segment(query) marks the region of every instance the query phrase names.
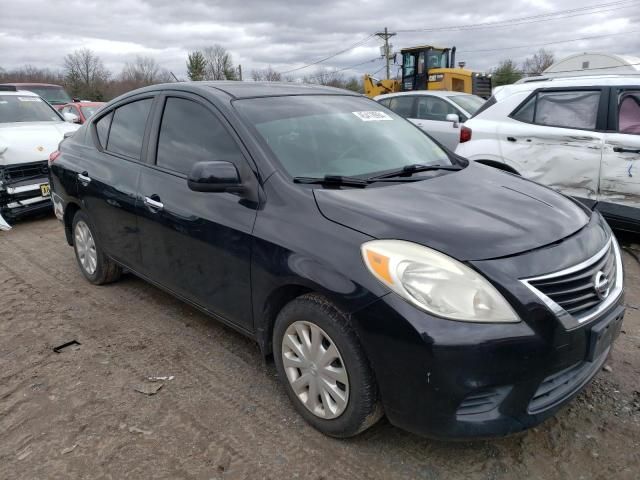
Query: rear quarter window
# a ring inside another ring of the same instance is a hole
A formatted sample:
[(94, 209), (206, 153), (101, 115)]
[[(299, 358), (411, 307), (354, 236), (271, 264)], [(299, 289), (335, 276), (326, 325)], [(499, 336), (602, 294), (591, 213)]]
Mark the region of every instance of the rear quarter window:
[(601, 93), (600, 90), (578, 90), (546, 91), (542, 90), (536, 93), (517, 108), (511, 116), (514, 120), (540, 125), (553, 127), (583, 129), (592, 130), (596, 128)]
[(111, 112), (99, 120), (95, 124), (96, 131), (100, 145), (105, 148), (107, 144), (107, 140), (111, 123), (113, 112)]

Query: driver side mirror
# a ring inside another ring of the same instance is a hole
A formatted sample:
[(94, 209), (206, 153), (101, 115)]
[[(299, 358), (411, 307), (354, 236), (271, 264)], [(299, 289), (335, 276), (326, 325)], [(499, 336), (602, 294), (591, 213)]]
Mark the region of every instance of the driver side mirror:
[(69, 112), (64, 112), (63, 115), (64, 120), (70, 123), (80, 123), (80, 119), (79, 116)]
[(242, 192), (244, 189), (237, 168), (233, 163), (225, 161), (205, 161), (194, 164), (187, 180), (189, 188), (194, 191), (201, 192)]
[(446, 121), (454, 123), (453, 124), (453, 128), (458, 128), (460, 120), (459, 116), (456, 114), (452, 113), (446, 115)]

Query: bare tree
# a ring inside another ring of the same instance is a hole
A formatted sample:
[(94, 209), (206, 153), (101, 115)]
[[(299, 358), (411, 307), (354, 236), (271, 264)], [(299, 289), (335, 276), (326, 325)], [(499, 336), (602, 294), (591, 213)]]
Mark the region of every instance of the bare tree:
[(256, 81), (279, 82), (283, 80), (281, 73), (277, 72), (269, 65), (266, 69), (256, 70), (257, 69), (252, 70), (251, 74), (252, 80)]
[(122, 70), (121, 77), (125, 82), (129, 82), (139, 87), (160, 83), (171, 82), (171, 75), (169, 71), (161, 68), (153, 57), (137, 56), (133, 62), (127, 62)]
[(79, 49), (65, 56), (64, 61), (64, 73), (66, 82), (73, 95), (98, 100), (103, 98), (103, 89), (110, 75), (100, 58), (92, 51), (88, 49)]
[(202, 51), (206, 61), (205, 76), (205, 80), (235, 80), (237, 77), (236, 73), (230, 53), (223, 47), (220, 45), (216, 44), (212, 46), (207, 47)]
[(345, 88), (346, 82), (344, 76), (341, 72), (329, 70), (323, 68), (319, 68), (313, 75), (304, 77), (303, 80), (304, 83), (311, 83), (341, 88)]
[(539, 75), (543, 73), (543, 71), (554, 63), (555, 59), (553, 52), (548, 51), (542, 48), (531, 57), (528, 57), (523, 63), (523, 72), (527, 75)]
[(5, 70), (0, 67), (0, 81), (5, 82), (25, 82), (44, 83), (63, 84), (65, 80), (63, 75), (60, 71), (56, 71), (45, 68), (39, 68), (32, 65), (26, 65), (10, 70)]

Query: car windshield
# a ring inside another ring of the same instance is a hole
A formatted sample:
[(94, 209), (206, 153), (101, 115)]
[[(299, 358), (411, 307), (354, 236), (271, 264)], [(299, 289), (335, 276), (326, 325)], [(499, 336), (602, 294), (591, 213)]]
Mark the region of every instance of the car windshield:
[(72, 102), (71, 98), (63, 88), (59, 86), (28, 86), (26, 85), (19, 88), (35, 93), (43, 98), (48, 102), (54, 105), (60, 105)]
[(27, 122), (50, 121), (63, 121), (54, 109), (40, 98), (33, 96), (7, 95), (0, 95), (0, 123)]
[(87, 119), (93, 115), (99, 108), (99, 106), (82, 106), (80, 107), (85, 118)]
[(319, 95), (254, 98), (234, 101), (234, 106), (255, 128), (287, 173), (293, 177), (322, 177), (326, 175), (361, 176), (366, 177), (377, 173), (417, 164), (428, 165), (452, 165), (447, 153), (434, 143), (427, 135), (407, 121), (374, 101), (360, 97)]
[(457, 95), (448, 97), (449, 99), (471, 115), (475, 114), (485, 102), (484, 98), (474, 95)]

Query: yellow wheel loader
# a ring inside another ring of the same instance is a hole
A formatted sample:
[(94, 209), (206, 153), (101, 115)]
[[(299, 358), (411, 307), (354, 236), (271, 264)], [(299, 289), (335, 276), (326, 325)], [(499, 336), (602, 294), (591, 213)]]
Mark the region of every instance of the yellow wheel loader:
[(401, 50), (402, 60), (401, 79), (377, 79), (369, 75), (364, 74), (364, 93), (371, 98), (382, 94), (402, 91), (423, 90), (438, 90), (455, 91), (474, 94), (487, 99), (491, 94), (491, 75), (465, 69), (463, 62), (459, 68), (455, 68), (455, 47), (449, 48), (437, 48), (433, 46), (418, 46)]

